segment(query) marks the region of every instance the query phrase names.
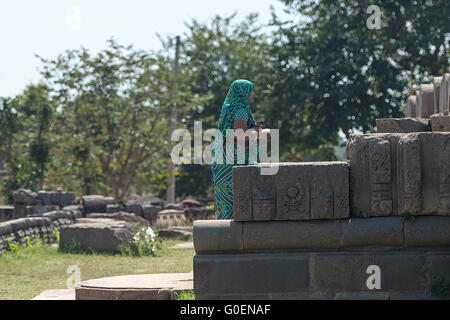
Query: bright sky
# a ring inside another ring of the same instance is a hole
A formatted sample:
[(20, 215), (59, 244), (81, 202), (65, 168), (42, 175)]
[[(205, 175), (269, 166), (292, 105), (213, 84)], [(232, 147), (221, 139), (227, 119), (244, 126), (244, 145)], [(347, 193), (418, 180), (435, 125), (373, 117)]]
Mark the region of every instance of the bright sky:
[(236, 22), (252, 12), (259, 12), (261, 21), (265, 22), (270, 19), (270, 5), (273, 5), (277, 12), (283, 16), (282, 11), (283, 5), (277, 0), (229, 0), (223, 1), (211, 0), (64, 0), (0, 0), (0, 96), (8, 96), (19, 94), (27, 84), (38, 81), (40, 76), (37, 70), (40, 64), (34, 53), (47, 58), (54, 58), (67, 49), (74, 49), (83, 46), (95, 52), (105, 47), (107, 40), (113, 37), (121, 44), (133, 44), (136, 49), (160, 49), (160, 42), (155, 33), (175, 35), (187, 31), (184, 22), (194, 18), (201, 22), (206, 22), (216, 14), (229, 15), (236, 11), (238, 12)]

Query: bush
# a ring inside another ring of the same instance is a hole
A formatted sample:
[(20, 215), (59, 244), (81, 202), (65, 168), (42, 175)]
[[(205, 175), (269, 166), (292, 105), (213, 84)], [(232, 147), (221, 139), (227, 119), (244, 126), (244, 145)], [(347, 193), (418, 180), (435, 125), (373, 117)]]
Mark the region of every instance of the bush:
[(156, 251), (161, 248), (161, 244), (162, 240), (157, 238), (157, 234), (150, 227), (146, 227), (139, 224), (137, 224), (136, 233), (131, 242), (129, 246), (123, 246), (119, 249), (122, 255), (126, 255), (139, 257), (144, 256), (156, 256)]

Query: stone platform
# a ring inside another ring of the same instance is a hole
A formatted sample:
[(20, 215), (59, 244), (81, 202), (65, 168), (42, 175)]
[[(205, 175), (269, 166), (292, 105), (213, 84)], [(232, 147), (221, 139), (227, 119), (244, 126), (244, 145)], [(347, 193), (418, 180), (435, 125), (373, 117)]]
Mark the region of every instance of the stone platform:
[(165, 274), (155, 274), (133, 275), (119, 276), (83, 281), (75, 289), (76, 300), (176, 300), (176, 295), (184, 291), (193, 289), (193, 273), (188, 273), (172, 274), (169, 273)]
[[(449, 277), (450, 267), (450, 251), (438, 252), (419, 251), (399, 252), (389, 251), (385, 252), (315, 252), (301, 253), (297, 252), (275, 253), (221, 254), (197, 255), (194, 259), (194, 286), (197, 300), (228, 299), (350, 299), (354, 298), (379, 299), (441, 299), (431, 293), (434, 277), (443, 276)], [(375, 265), (380, 271), (380, 289), (369, 289), (367, 283), (372, 275), (370, 267)]]
[[(199, 221), (194, 222), (194, 245), (196, 253), (194, 260), (194, 284), (196, 299), (418, 299), (441, 299), (432, 292), (436, 279), (440, 277), (450, 281), (450, 218), (435, 216), (416, 217), (414, 222), (393, 216), (388, 217), (340, 219), (313, 221), (290, 221), (238, 222), (229, 220)], [(380, 288), (369, 289), (368, 282), (374, 267), (379, 269)]]

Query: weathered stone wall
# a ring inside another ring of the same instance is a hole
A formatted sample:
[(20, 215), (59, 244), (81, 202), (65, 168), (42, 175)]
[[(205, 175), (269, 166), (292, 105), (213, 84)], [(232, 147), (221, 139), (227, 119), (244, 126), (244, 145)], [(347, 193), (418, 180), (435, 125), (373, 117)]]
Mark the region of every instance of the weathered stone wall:
[[(419, 250), (402, 252), (395, 251), (377, 252), (296, 252), (274, 253), (208, 254), (194, 256), (194, 289), (197, 300), (224, 299), (228, 300), (265, 299), (338, 299), (375, 299), (391, 300), (400, 299), (442, 299), (432, 290), (437, 277), (449, 277), (450, 263), (450, 252), (426, 251)], [(372, 290), (368, 288), (367, 283), (370, 272), (369, 266), (377, 266), (381, 272), (380, 289)]]
[[(434, 279), (438, 277), (450, 278), (450, 217), (418, 217), (414, 222), (404, 221), (399, 217), (360, 218), (316, 221), (276, 221), (266, 222), (200, 221), (194, 222), (194, 244), (196, 252), (194, 259), (194, 288), (197, 299), (377, 299), (438, 298), (433, 291)], [(381, 273), (381, 287), (376, 290), (370, 290), (367, 284), (369, 266), (377, 266)]]
[(350, 162), (350, 188), (351, 212), (355, 215), (380, 216), (401, 215), (405, 213), (416, 215), (439, 215), (450, 216), (450, 132), (424, 132), (422, 133), (398, 134), (380, 134), (352, 135), (347, 146), (347, 155)]
[(0, 223), (0, 254), (4, 253), (8, 249), (7, 239), (10, 238), (12, 242), (25, 247), (28, 238), (33, 243), (38, 239), (42, 239), (44, 243), (49, 244), (55, 242), (53, 231), (55, 229), (59, 230), (63, 226), (71, 224), (75, 222), (77, 218), (81, 217), (81, 212), (74, 210), (68, 210), (64, 211), (58, 211), (46, 213), (39, 217), (33, 217), (18, 219)]

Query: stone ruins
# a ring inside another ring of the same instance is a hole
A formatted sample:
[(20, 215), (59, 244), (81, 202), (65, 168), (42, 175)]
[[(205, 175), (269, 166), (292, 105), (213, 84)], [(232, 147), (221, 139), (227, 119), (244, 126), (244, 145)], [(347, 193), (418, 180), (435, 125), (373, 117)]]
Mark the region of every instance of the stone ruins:
[(278, 174), (271, 176), (260, 175), (261, 168), (270, 164), (233, 167), (234, 220), (220, 220), (198, 221), (194, 222), (194, 290), (198, 299), (437, 299), (438, 278), (450, 282), (450, 156), (449, 73), (440, 77), (435, 77), (432, 84), (422, 84), (416, 94), (408, 98), (406, 104), (406, 117), (399, 119), (377, 119), (377, 134), (352, 134), (347, 145), (347, 162), (280, 163)]
[(202, 203), (191, 199), (187, 199), (179, 204), (166, 204), (158, 198), (153, 196), (143, 197), (136, 196), (136, 199), (119, 202), (113, 198), (100, 195), (90, 195), (84, 196), (77, 200), (74, 193), (60, 190), (53, 192), (44, 191), (34, 192), (25, 189), (21, 189), (14, 192), (14, 206), (0, 206), (0, 255), (8, 249), (8, 241), (17, 244), (26, 245), (27, 239), (34, 243), (36, 239), (41, 238), (46, 243), (53, 243), (55, 239), (54, 230), (58, 230), (60, 237), (59, 245), (66, 250), (73, 248), (85, 250), (91, 252), (116, 252), (119, 247), (129, 245), (136, 232), (136, 224), (146, 227), (150, 227), (157, 232), (161, 238), (175, 238), (192, 236), (192, 225), (194, 220), (203, 219), (216, 219), (214, 209), (204, 206), (209, 204), (207, 199)]

